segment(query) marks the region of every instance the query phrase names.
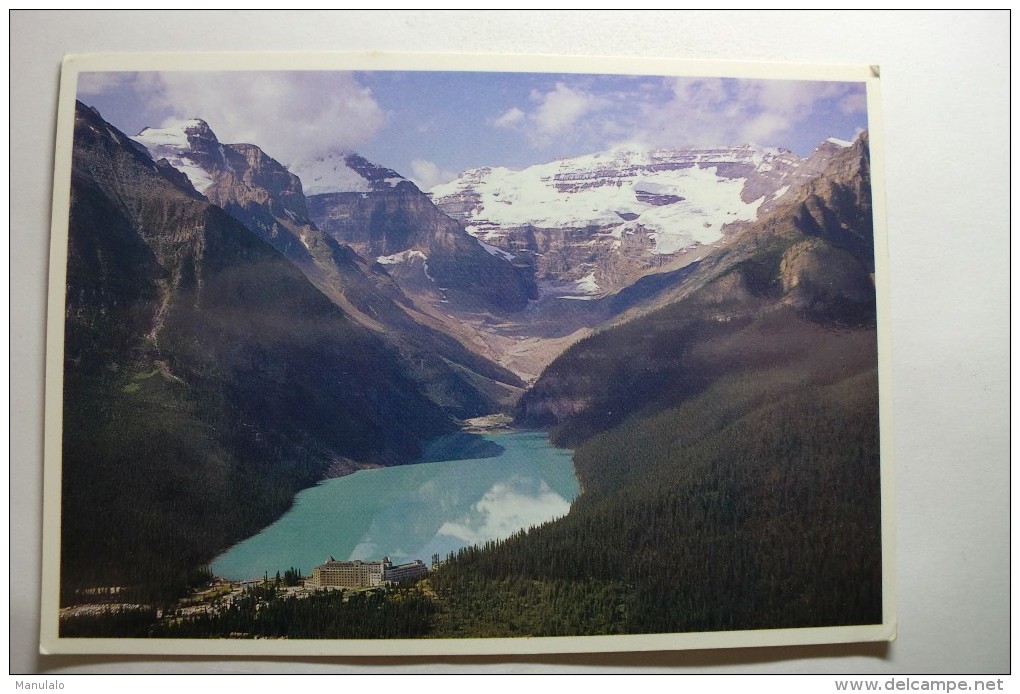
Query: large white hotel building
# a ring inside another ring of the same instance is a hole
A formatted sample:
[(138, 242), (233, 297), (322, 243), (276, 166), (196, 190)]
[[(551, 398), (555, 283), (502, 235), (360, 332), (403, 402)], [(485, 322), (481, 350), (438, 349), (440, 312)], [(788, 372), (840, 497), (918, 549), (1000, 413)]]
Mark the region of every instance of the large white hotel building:
[(307, 584), (309, 588), (350, 588), (373, 587), (421, 577), (427, 573), (427, 567), (421, 560), (395, 565), (386, 557), (380, 561), (365, 561), (361, 560), (339, 561), (331, 557), (322, 565), (314, 568)]

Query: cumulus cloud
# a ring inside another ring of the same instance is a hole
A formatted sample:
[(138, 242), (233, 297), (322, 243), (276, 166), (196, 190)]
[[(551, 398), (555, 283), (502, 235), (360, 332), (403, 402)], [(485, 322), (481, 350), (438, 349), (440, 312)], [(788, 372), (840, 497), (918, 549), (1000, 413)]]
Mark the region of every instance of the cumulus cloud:
[(673, 78), (668, 81), (669, 98), (658, 100), (646, 100), (637, 107), (645, 126), (636, 127), (641, 139), (668, 146), (682, 145), (699, 145), (706, 146), (751, 143), (772, 144), (790, 135), (802, 124), (818, 114), (821, 107), (835, 103), (843, 113), (864, 112), (863, 88), (859, 85), (845, 83), (778, 80), (706, 79)]
[(550, 136), (562, 134), (572, 128), (579, 119), (600, 106), (600, 100), (593, 95), (581, 90), (570, 87), (560, 81), (551, 92), (532, 92), (531, 97), (538, 105), (531, 118), (540, 134)]
[(433, 162), (425, 159), (413, 159), (411, 163), (411, 178), (418, 187), (423, 190), (427, 190), (439, 184), (452, 180), (456, 175), (456, 173), (442, 168)]
[(512, 107), (492, 122), (497, 127), (509, 128), (518, 126), (525, 119), (525, 115), (523, 111), (516, 107)]
[[(511, 107), (490, 123), (494, 126), (519, 131), (533, 148), (546, 151), (548, 156), (559, 156), (560, 150), (591, 151), (617, 147), (630, 148), (753, 144), (803, 147), (804, 126), (816, 120), (812, 133), (826, 130), (821, 120), (835, 114), (866, 113), (863, 84), (837, 82), (719, 78), (641, 78), (628, 83), (622, 77), (576, 81), (561, 78), (552, 85), (530, 92), (527, 103)], [(827, 131), (819, 139), (840, 133)]]
[(386, 117), (369, 90), (359, 85), (350, 72), (314, 72), (168, 73), (163, 74), (163, 97), (177, 108), (181, 117), (201, 117), (207, 121), (223, 142), (253, 142), (282, 162), (289, 163), (331, 152), (354, 149), (370, 139), (384, 125)]
[(126, 91), (143, 92), (148, 90), (159, 89), (160, 83), (159, 73), (147, 72), (88, 72), (79, 74), (77, 88), (78, 98), (87, 98), (113, 91)]
[(736, 137), (736, 142), (745, 143), (767, 143), (774, 139), (778, 134), (787, 131), (795, 121), (785, 114), (773, 112), (762, 112), (747, 119), (745, 123), (737, 129), (739, 133)]
[(368, 141), (385, 124), (387, 116), (368, 89), (360, 85), (351, 73), (322, 71), (188, 72), (108, 73), (81, 76), (79, 92), (86, 95), (117, 90), (123, 92), (132, 91), (150, 111), (168, 114), (165, 121), (148, 125), (160, 126), (190, 118), (200, 118), (207, 121), (220, 140), (226, 143), (246, 142), (258, 145), (271, 156), (287, 164), (332, 152), (351, 150)]
[(528, 96), (528, 103), (521, 106), (512, 106), (497, 117), (489, 121), (493, 127), (519, 131), (532, 147), (543, 148), (553, 143), (594, 141), (599, 134), (603, 135), (609, 122), (598, 115), (612, 106), (611, 98), (587, 90), (580, 86), (572, 86), (560, 81), (548, 90), (532, 90)]
[(842, 88), (841, 84), (780, 80), (761, 80), (751, 81), (741, 80), (736, 82), (734, 90), (738, 98), (746, 100), (747, 104), (775, 114), (796, 118), (802, 117), (812, 111), (818, 101), (832, 98), (839, 95)]
[(866, 113), (867, 105), (865, 92), (862, 92), (849, 94), (842, 98), (839, 104), (840, 110), (846, 114), (861, 114)]

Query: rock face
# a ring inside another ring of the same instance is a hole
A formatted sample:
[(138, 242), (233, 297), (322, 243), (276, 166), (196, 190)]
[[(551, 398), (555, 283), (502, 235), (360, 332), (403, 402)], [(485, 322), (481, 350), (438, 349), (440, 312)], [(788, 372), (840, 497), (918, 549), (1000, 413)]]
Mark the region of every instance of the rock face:
[(723, 251), (705, 262), (702, 276), (692, 278), (691, 288), (705, 279), (736, 271), (745, 279), (744, 285), (748, 290), (814, 314), (817, 319), (854, 323), (861, 319), (871, 323), (874, 319), (874, 258), (873, 217), (868, 136), (865, 131), (849, 146), (828, 144), (816, 151), (817, 158), (824, 162), (821, 172), (786, 195), (776, 206)]
[(259, 147), (249, 144), (224, 145), (224, 168), (213, 168), (214, 182), (205, 192), (211, 202), (225, 208), (231, 205), (236, 205), (242, 208), (257, 210), (267, 209), (275, 218), (287, 217), (296, 223), (307, 222), (308, 215), (300, 179), (285, 169), (281, 164), (264, 153)]
[[(799, 184), (758, 221), (749, 225), (677, 283), (615, 318), (616, 325), (569, 349), (554, 361), (518, 403), (517, 416), (522, 424), (548, 427), (574, 422), (576, 436), (585, 437), (664, 397), (662, 389), (675, 387), (694, 394), (712, 377), (713, 351), (740, 345), (739, 357), (749, 363), (775, 358), (769, 337), (754, 333), (765, 316), (787, 316), (767, 319), (805, 333), (820, 333), (818, 326), (830, 331), (873, 335), (875, 320), (874, 253), (870, 169), (867, 132), (849, 146), (834, 145), (816, 153), (824, 164), (820, 174)], [(669, 378), (655, 375), (659, 369), (670, 374)]]
[[(301, 180), (254, 144), (221, 144), (205, 122), (195, 119), (170, 128), (143, 130), (134, 140), (163, 161), (178, 168), (209, 199), (293, 262), (325, 296), (363, 325), (386, 337), (411, 363), (419, 366), (411, 371), (434, 400), (456, 417), (470, 417), (505, 408), (522, 384), (517, 377), (478, 354), (442, 329), (433, 318), (423, 313), (384, 269), (360, 256), (348, 245), (323, 232), (311, 220)], [(360, 157), (348, 156), (349, 172), (368, 187), (390, 188), (389, 180), (398, 183), (396, 193), (409, 187), (425, 202), (425, 213), (436, 210), (409, 182), (395, 179), (395, 172), (375, 167)], [(402, 221), (420, 212), (416, 209), (397, 210), (396, 221), (377, 216), (385, 226), (401, 228)], [(463, 241), (485, 256), (475, 241), (461, 231)], [(465, 269), (456, 265), (444, 275), (454, 276)], [(492, 285), (495, 298), (503, 298), (498, 286)], [(435, 291), (431, 282), (418, 283)], [(445, 255), (436, 253), (440, 267)], [(498, 273), (490, 271), (489, 276), (498, 279)]]
[(188, 177), (195, 190), (205, 195), (210, 202), (222, 208), (294, 262), (318, 284), (331, 278), (331, 256), (334, 251), (310, 221), (300, 179), (256, 146), (249, 144), (221, 144), (207, 123), (198, 118), (177, 125), (159, 129), (147, 128), (133, 138), (157, 160), (162, 159)]
[(367, 258), (376, 259), (380, 256), (390, 256), (409, 250), (426, 250), (435, 237), (441, 243), (453, 241), (459, 227), (455, 221), (439, 212), (425, 196), (409, 181), (404, 181), (390, 190), (373, 192), (336, 192), (312, 196), (309, 201), (311, 212), (320, 227), (335, 238), (341, 239)]
[(873, 375), (876, 366), (874, 256), (868, 137), (865, 132), (853, 145), (832, 150), (821, 173), (703, 262), (678, 284), (636, 309), (617, 318), (617, 324), (573, 345), (557, 358), (518, 402), (517, 419), (521, 425), (553, 428), (562, 442), (574, 444), (621, 425), (628, 416), (647, 416), (714, 387), (741, 370), (748, 370), (747, 388), (765, 386), (785, 368), (791, 379), (778, 388), (794, 393), (805, 384), (827, 385), (856, 373)]
[[(715, 296), (721, 306), (743, 293), (761, 300), (795, 306), (819, 319), (845, 324), (874, 321), (874, 249), (868, 133), (864, 132), (851, 144), (824, 143), (810, 159), (821, 172), (791, 188), (773, 208), (717, 252), (707, 257), (683, 283), (667, 290), (623, 319), (662, 307), (699, 291)], [(724, 311), (718, 315), (723, 318), (734, 317)]]
[(411, 182), (403, 181), (389, 189), (370, 192), (335, 192), (309, 197), (309, 213), (318, 226), (338, 241), (348, 244), (365, 257), (381, 263), (410, 294), (427, 296), (434, 303), (450, 304), (459, 309), (511, 312), (525, 308), (529, 299), (537, 296), (529, 268), (515, 265), (499, 254), (488, 251), (475, 239), (468, 235), (460, 224), (443, 213)]
[[(338, 245), (348, 245), (366, 259), (383, 263), (404, 291), (434, 306), (449, 303), (466, 310), (508, 312), (521, 310), (537, 293), (528, 264), (511, 264), (504, 255), (487, 249), (465, 232), (461, 225), (436, 209), (428, 197), (396, 172), (373, 164), (356, 154), (337, 154), (292, 166), (293, 173), (253, 144), (220, 144), (206, 122), (196, 119), (172, 127), (143, 130), (134, 140), (188, 176), (196, 189), (297, 263), (320, 288), (335, 283), (334, 257)], [(308, 180), (308, 191), (321, 191), (306, 203), (303, 181), (295, 172)]]
[(515, 312), (525, 307), (529, 299), (537, 296), (529, 266), (520, 267), (508, 262), (504, 255), (490, 251), (466, 234), (462, 226), (439, 211), (417, 187), (394, 171), (374, 164), (354, 153), (335, 153), (311, 161), (293, 163), (289, 169), (300, 176), (309, 197), (309, 215), (316, 225), (340, 243), (349, 245), (366, 259), (379, 261), (408, 293), (437, 308), (448, 303), (450, 308), (472, 311)]
[(805, 161), (787, 150), (746, 146), (730, 148), (607, 152), (533, 166), (520, 171), (489, 167), (466, 171), (453, 181), (433, 188), (430, 193), (440, 209), (465, 224), (467, 231), (521, 265), (531, 265), (539, 282), (556, 291), (598, 297), (626, 287), (644, 274), (673, 269), (687, 262), (689, 253), (698, 247), (711, 245), (747, 226), (819, 172), (838, 145), (828, 143)]
[(347, 152), (340, 152), (322, 156), (313, 160), (293, 163), (287, 168), (301, 179), (305, 192), (307, 196), (336, 192), (362, 192), (383, 191), (406, 182), (405, 178), (393, 170), (373, 164), (358, 154)]

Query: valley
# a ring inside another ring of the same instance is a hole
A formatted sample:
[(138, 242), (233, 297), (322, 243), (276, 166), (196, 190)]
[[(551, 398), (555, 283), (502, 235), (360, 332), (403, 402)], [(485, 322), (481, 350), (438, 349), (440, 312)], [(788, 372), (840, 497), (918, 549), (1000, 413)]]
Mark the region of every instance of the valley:
[[(61, 585), (69, 637), (122, 627), (133, 636), (442, 637), (655, 633), (873, 624), (882, 621), (878, 358), (869, 139), (823, 140), (807, 157), (779, 147), (620, 147), (523, 168), (479, 167), (425, 190), (401, 173), (348, 151), (284, 165), (254, 143), (221, 143), (211, 124), (198, 118), (126, 135), (81, 101), (76, 111), (66, 285)], [(420, 584), (355, 595), (288, 595), (267, 576), (333, 555), (363, 559), (443, 559)], [(218, 607), (156, 623), (212, 579), (255, 579), (268, 578)], [(73, 610), (110, 585), (130, 611), (109, 617)], [(360, 617), (364, 625), (311, 625), (311, 605)]]

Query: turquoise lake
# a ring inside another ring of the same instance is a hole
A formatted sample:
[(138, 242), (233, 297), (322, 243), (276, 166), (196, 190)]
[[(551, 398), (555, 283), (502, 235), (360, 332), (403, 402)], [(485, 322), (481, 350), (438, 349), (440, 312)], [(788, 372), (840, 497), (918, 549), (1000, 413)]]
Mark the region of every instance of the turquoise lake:
[(433, 554), (445, 555), (460, 548), (510, 536), (513, 532), (564, 516), (580, 490), (572, 465), (572, 451), (554, 448), (542, 432), (485, 433), (481, 438), (504, 449), (495, 457), (443, 461), (361, 471), (348, 476), (325, 481), (296, 495), (293, 507), (275, 523), (216, 558), (210, 566), (215, 575), (234, 580), (258, 578), (294, 567), (307, 575), (327, 558), (376, 560), (387, 556), (395, 563), (419, 559), (429, 564)]

